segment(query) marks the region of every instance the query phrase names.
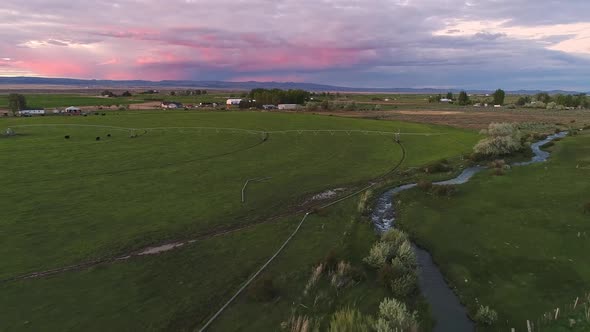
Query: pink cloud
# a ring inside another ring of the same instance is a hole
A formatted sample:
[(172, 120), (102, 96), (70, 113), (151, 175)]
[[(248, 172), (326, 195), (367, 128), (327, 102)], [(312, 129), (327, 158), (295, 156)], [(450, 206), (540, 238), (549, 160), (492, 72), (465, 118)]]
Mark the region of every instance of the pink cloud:
[(257, 81), (260, 82), (305, 82), (305, 78), (303, 76), (294, 74), (287, 74), (283, 75), (253, 75), (235, 76), (228, 81), (235, 82)]
[(47, 60), (26, 60), (16, 61), (14, 64), (15, 67), (33, 72), (34, 73), (42, 76), (59, 77), (67, 76), (68, 77), (86, 77), (90, 72), (90, 67), (68, 60), (55, 60), (49, 59)]

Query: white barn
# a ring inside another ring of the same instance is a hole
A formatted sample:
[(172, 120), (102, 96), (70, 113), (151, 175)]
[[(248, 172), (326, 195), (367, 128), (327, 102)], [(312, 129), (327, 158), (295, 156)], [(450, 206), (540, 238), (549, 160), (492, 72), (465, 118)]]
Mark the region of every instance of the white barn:
[(243, 99), (235, 99), (229, 98), (231, 99), (227, 99), (226, 104), (228, 106), (239, 106), (239, 105), (242, 100)]
[(66, 114), (67, 113), (80, 113), (81, 111), (81, 109), (77, 107), (71, 106), (65, 109)]

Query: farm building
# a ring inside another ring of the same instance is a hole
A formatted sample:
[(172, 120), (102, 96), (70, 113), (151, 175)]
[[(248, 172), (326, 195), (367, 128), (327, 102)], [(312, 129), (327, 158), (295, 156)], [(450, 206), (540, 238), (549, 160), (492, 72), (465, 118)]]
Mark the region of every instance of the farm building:
[(217, 103), (213, 102), (201, 102), (199, 105), (199, 107), (217, 107)]
[(227, 99), (226, 104), (227, 107), (230, 107), (235, 106), (235, 107), (239, 106), (242, 99)]
[(81, 109), (77, 107), (71, 106), (67, 108), (66, 108), (64, 112), (67, 113), (77, 114), (81, 113)]
[(181, 108), (184, 106), (180, 103), (176, 102), (167, 102), (165, 101), (161, 103), (161, 107), (165, 109), (176, 109)]
[(279, 104), (278, 107), (279, 110), (295, 110), (300, 106), (297, 104)]
[(277, 106), (273, 105), (262, 105), (262, 108), (265, 110), (270, 110), (277, 109)]
[(440, 99), (440, 102), (445, 103), (452, 103), (453, 101), (452, 99), (444, 98)]
[(22, 110), (17, 113), (21, 116), (26, 116), (41, 115), (45, 115), (45, 110)]

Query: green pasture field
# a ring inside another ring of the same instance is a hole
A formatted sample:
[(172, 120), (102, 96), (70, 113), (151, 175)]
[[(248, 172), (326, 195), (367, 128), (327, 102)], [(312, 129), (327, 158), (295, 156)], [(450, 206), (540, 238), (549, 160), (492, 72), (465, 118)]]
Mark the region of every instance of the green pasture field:
[[(389, 135), (337, 132), (298, 132), (307, 129), (400, 131), (409, 134), (406, 139), (409, 148), (406, 165), (417, 165), (464, 151), (477, 137), (474, 133), (442, 127), (295, 114), (245, 113), (110, 113), (106, 116), (13, 118), (3, 119), (0, 125), (13, 128), (18, 135), (0, 140), (1, 162), (5, 169), (0, 178), (3, 189), (11, 194), (1, 202), (3, 236), (1, 277), (67, 265), (82, 260), (116, 254), (162, 241), (199, 235), (213, 230), (230, 228), (264, 219), (313, 194), (329, 189), (363, 183), (386, 172), (399, 162), (402, 152)], [(240, 202), (241, 187), (248, 178), (273, 177), (269, 181), (251, 184), (245, 205)], [(287, 133), (271, 133), (265, 141), (262, 133), (206, 128), (229, 127), (257, 130), (295, 130)], [(129, 138), (130, 132), (140, 134), (138, 138)], [(123, 128), (150, 128), (144, 136), (144, 130)], [(428, 133), (441, 135), (421, 136)]]
[(494, 176), (488, 171), (478, 174), (468, 183), (458, 187), (458, 193), (450, 198), (433, 197), (417, 189), (406, 192), (397, 197), (402, 228), (409, 231), (418, 243), (428, 249), (462, 299), (474, 314), (478, 303), (492, 307), (499, 313), (498, 324), (489, 330), (509, 329), (526, 330), (526, 320), (536, 323), (544, 313), (561, 307), (562, 312), (573, 305), (574, 299), (587, 293), (590, 288), (590, 262), (586, 254), (590, 251), (590, 214), (583, 207), (590, 202), (590, 135), (584, 134), (573, 137), (567, 137), (550, 148), (554, 151), (549, 162), (529, 166), (515, 167), (504, 176)]
[[(18, 135), (0, 138), (0, 161), (4, 167), (0, 180), (4, 192), (11, 194), (0, 202), (1, 278), (68, 265), (99, 257), (114, 256), (167, 240), (190, 239), (213, 232), (257, 223), (307, 200), (314, 194), (336, 188), (354, 188), (390, 170), (400, 161), (402, 154), (391, 133), (401, 131), (407, 154), (403, 166), (408, 168), (468, 152), (479, 137), (477, 133), (445, 127), (406, 123), (297, 114), (242, 112), (109, 112), (106, 116), (9, 118), (0, 120), (0, 128), (13, 128)], [(294, 228), (302, 215), (293, 215), (269, 224), (262, 224), (223, 236), (207, 238), (171, 252), (44, 278), (0, 284), (0, 330), (145, 330), (190, 330), (200, 325), (271, 255)], [(273, 317), (263, 329), (276, 330), (276, 324), (288, 318), (289, 301), (298, 297), (313, 264), (333, 248), (343, 258), (358, 263), (375, 239), (370, 224), (357, 222), (356, 197), (320, 216), (313, 215), (285, 252), (269, 270), (284, 294), (277, 307), (260, 304)], [(384, 292), (368, 283), (352, 290), (351, 295), (322, 309), (327, 313), (343, 303), (358, 304), (365, 311), (374, 311)], [(244, 205), (240, 201), (240, 192), (245, 179), (272, 176), (269, 181), (250, 184)], [(241, 325), (222, 319), (216, 329), (233, 330), (265, 323), (251, 320)], [(363, 288), (369, 292), (365, 300), (355, 301)], [(228, 315), (244, 317), (247, 310), (232, 311)], [(236, 308), (248, 307), (246, 299), (240, 299)]]

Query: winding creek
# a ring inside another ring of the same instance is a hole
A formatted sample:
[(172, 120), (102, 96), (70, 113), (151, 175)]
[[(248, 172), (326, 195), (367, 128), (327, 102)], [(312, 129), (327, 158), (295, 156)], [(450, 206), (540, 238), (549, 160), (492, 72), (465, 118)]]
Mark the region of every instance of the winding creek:
[[(446, 282), (442, 274), (433, 260), (429, 252), (414, 245), (419, 267), (418, 271), (419, 277), (419, 285), (422, 293), (430, 305), (432, 315), (436, 322), (433, 331), (438, 332), (452, 331), (457, 332), (471, 332), (475, 330), (475, 326), (472, 320), (467, 316), (467, 310), (461, 303), (456, 295)], [(371, 218), (376, 229), (380, 234), (394, 227), (395, 213), (393, 201), (394, 196), (403, 191), (417, 187), (416, 182), (396, 187), (385, 192), (377, 200)], [(530, 145), (534, 155), (531, 160), (526, 162), (514, 163), (513, 166), (523, 166), (547, 161), (551, 153), (541, 150), (542, 146), (556, 139), (565, 137), (568, 132), (561, 132), (550, 136), (545, 139)], [(458, 176), (449, 180), (433, 183), (435, 185), (457, 185), (466, 183), (476, 174), (488, 168), (483, 166), (468, 167)]]

